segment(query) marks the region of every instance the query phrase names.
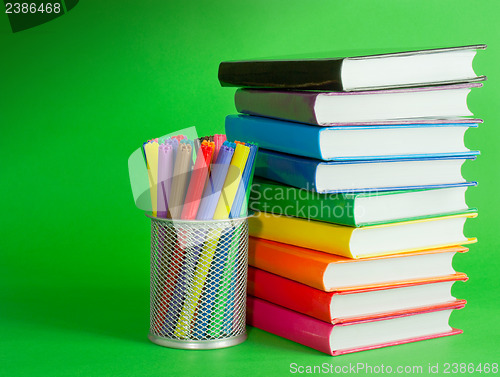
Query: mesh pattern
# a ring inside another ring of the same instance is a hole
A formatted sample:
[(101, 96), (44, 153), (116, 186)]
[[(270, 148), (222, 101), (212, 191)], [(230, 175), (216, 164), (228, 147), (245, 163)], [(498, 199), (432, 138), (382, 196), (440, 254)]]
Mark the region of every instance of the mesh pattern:
[(172, 340), (201, 341), (218, 340), (235, 337), (245, 333), (245, 315), (248, 249), (248, 222), (246, 218), (227, 221), (175, 221), (152, 218), (151, 261), (150, 334)]

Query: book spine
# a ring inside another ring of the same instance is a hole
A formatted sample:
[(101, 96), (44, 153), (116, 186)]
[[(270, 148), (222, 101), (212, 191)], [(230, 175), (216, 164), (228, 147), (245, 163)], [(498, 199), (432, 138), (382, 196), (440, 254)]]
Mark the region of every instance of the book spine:
[(271, 333), (326, 353), (332, 355), (332, 351), (330, 345), (330, 337), (334, 326), (319, 320), (284, 308), (254, 297), (248, 295), (247, 300), (247, 323), (250, 325)]
[(247, 292), (251, 295), (290, 309), (302, 313), (329, 323), (332, 321), (330, 310), (333, 293), (329, 293), (318, 290), (297, 282), (251, 267), (249, 267), (248, 274), (248, 287)]
[(341, 66), (344, 59), (321, 59), (319, 60), (273, 60), (251, 61), (229, 62), (222, 62), (219, 66), (218, 76), (221, 86), (226, 87), (250, 87), (273, 88), (308, 90), (309, 89), (342, 91), (341, 74)]
[(273, 184), (269, 184), (262, 182), (257, 182), (251, 187), (250, 208), (254, 211), (260, 211), (322, 221), (355, 227), (356, 225), (354, 215), (355, 195), (333, 194), (320, 194), (312, 191), (302, 190), (292, 187)]
[(296, 157), (289, 155), (263, 149), (259, 149), (256, 161), (255, 175), (299, 188), (315, 191), (316, 185), (316, 169), (320, 161), (311, 159)]
[(321, 128), (302, 124), (271, 119), (262, 117), (241, 115), (230, 115), (226, 117), (225, 126), (227, 137), (233, 140), (239, 140), (256, 143), (262, 148), (302, 156), (319, 159), (323, 159), (320, 143)]
[(290, 250), (294, 246), (258, 239), (253, 237), (249, 237), (249, 265), (284, 277), (307, 285), (322, 290), (326, 290), (323, 281), (323, 276), (329, 263), (320, 261)]
[(235, 95), (235, 105), (238, 112), (251, 115), (261, 116), (310, 124), (314, 125), (318, 125), (317, 118), (315, 112), (315, 105), (317, 97), (317, 93), (311, 92), (272, 92), (261, 90), (256, 90), (238, 89)]

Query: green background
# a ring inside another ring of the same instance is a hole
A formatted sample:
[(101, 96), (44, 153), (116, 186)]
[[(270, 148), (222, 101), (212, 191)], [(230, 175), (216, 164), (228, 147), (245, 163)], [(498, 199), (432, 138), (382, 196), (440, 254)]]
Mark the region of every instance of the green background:
[[(233, 1), (155, 1), (81, 1), (71, 12), (46, 24), (18, 33), (12, 33), (5, 14), (0, 17), (1, 77), (0, 92), (1, 145), (0, 304), (0, 374), (7, 376), (160, 376), (191, 375), (288, 375), (290, 362), (305, 365), (364, 363), (375, 365), (424, 365), (449, 362), (499, 362), (498, 239), (500, 135), (499, 120), (499, 0), (423, 0)], [(220, 87), (216, 78), (219, 61), (344, 50), (398, 49), (487, 43), (490, 47), (475, 58), (475, 72), (489, 76), (485, 86), (470, 93), (469, 106), (476, 116), (486, 119), (484, 124), (466, 134), (467, 147), (481, 150), (481, 157), (463, 167), (464, 176), (481, 184), (467, 193), (468, 204), (479, 208), (479, 218), (467, 222), (466, 235), (478, 237), (479, 243), (470, 247), (470, 253), (456, 257), (454, 267), (469, 274), (469, 282), (455, 284), (453, 294), (469, 301), (466, 308), (453, 314), (451, 324), (464, 330), (464, 335), (333, 358), (316, 351), (256, 329), (249, 329), (249, 340), (234, 348), (212, 351), (184, 351), (158, 347), (147, 340), (149, 321), (149, 247), (150, 225), (143, 213), (134, 206), (128, 179), (127, 158), (146, 139), (196, 125), (199, 134), (222, 132), (224, 116), (234, 112), (233, 89)]]

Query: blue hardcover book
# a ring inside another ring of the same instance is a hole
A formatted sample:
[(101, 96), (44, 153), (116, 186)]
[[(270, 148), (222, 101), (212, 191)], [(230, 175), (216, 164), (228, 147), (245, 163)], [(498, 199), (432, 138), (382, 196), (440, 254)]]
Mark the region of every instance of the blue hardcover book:
[(256, 143), (262, 148), (285, 153), (328, 161), (357, 160), (379, 158), (389, 159), (393, 158), (398, 159), (410, 156), (416, 158), (425, 157), (431, 154), (435, 156), (451, 156), (471, 152), (464, 145), (464, 133), (471, 127), (475, 127), (483, 121), (479, 119), (435, 119), (403, 121), (399, 123), (355, 125), (341, 125), (330, 127), (322, 127), (256, 116), (244, 115), (228, 115), (226, 119), (225, 126), (227, 137), (232, 140), (243, 140)]
[(368, 160), (325, 161), (276, 152), (260, 148), (257, 155), (255, 174), (261, 177), (279, 182), (291, 186), (321, 193), (339, 193), (419, 189), (473, 185), (477, 183), (468, 182), (462, 177), (461, 168), (465, 161), (475, 159), (479, 152), (470, 152), (446, 156), (429, 155), (425, 157), (416, 158), (408, 157), (396, 159), (390, 159), (376, 158)]

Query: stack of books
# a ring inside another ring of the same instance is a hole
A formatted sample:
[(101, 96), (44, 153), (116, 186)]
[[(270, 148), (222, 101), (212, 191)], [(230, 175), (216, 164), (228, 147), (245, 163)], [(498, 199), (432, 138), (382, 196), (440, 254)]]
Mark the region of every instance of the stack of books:
[(456, 272), (452, 266), (453, 255), (468, 251), (463, 245), (476, 241), (464, 236), (465, 219), (477, 216), (476, 209), (467, 207), (465, 196), (467, 188), (477, 183), (463, 179), (460, 168), (480, 153), (466, 148), (463, 134), (483, 121), (473, 118), (467, 106), (467, 97), (472, 88), (481, 87), (485, 76), (477, 76), (472, 69), (472, 61), (477, 51), (486, 45), (470, 46), (338, 59), (222, 62), (219, 68), (219, 80), (223, 86), (237, 86), (235, 101), (238, 114), (226, 117), (226, 133), (229, 139), (250, 141), (259, 144), (250, 208), (258, 212), (250, 221), (247, 322), (251, 325), (329, 354), (335, 355), (457, 334), (462, 331), (449, 326), (450, 313), (466, 304), (451, 295), (452, 283), (468, 279), (465, 274)]

